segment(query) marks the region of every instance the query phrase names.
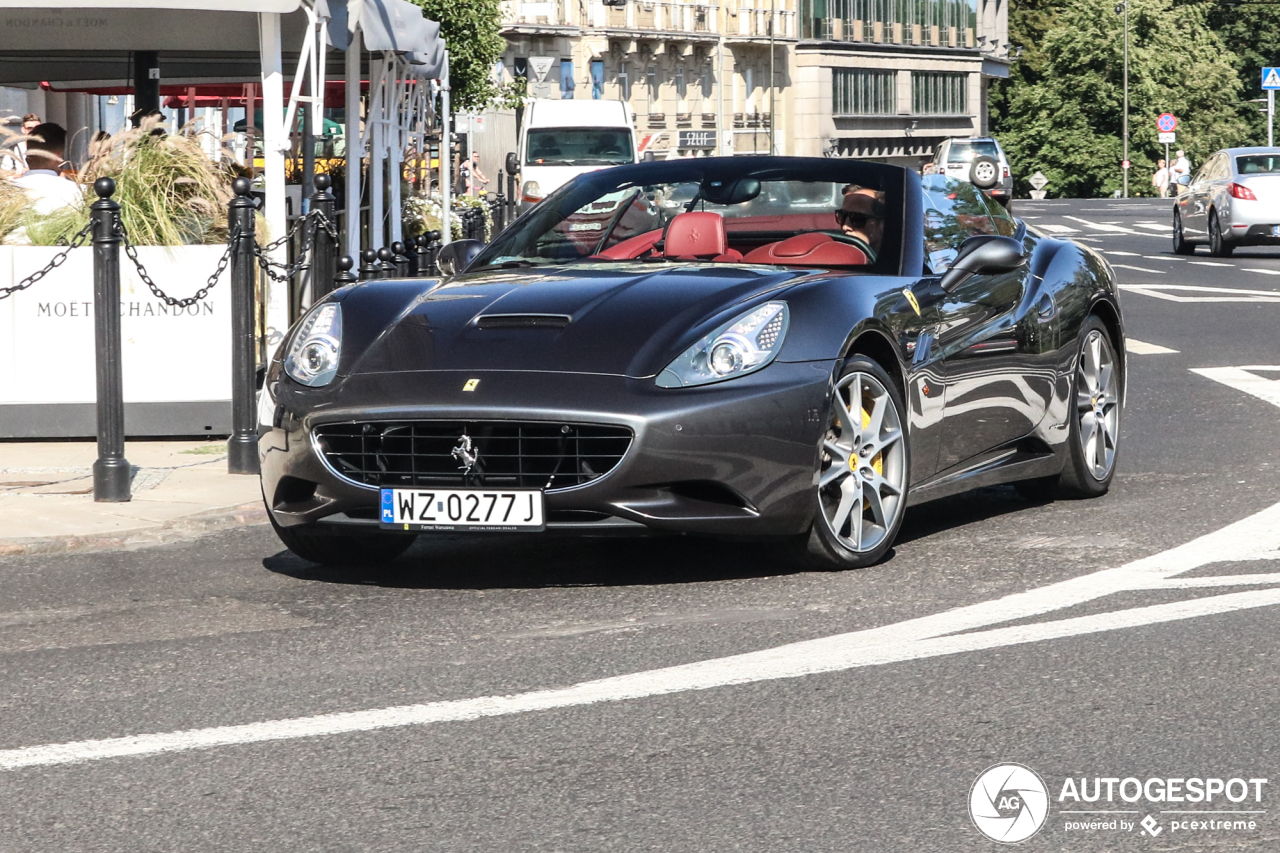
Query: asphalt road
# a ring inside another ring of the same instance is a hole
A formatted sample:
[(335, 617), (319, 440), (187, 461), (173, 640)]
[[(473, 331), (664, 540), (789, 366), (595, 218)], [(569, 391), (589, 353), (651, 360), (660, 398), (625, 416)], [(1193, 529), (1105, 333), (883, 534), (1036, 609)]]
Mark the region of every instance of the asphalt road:
[[(970, 789), (994, 763), (1021, 762), (1048, 784), (1048, 817), (1026, 851), (1280, 849), (1280, 712), (1277, 628), (1280, 504), (1280, 249), (1241, 251), (1227, 260), (1170, 253), (1168, 201), (1016, 202), (1030, 225), (1090, 242), (1117, 267), (1132, 346), (1120, 465), (1113, 490), (1102, 500), (1031, 505), (1004, 487), (913, 508), (890, 560), (857, 573), (788, 572), (757, 546), (677, 540), (452, 539), (420, 543), (381, 572), (317, 568), (285, 552), (265, 527), (220, 533), (189, 544), (121, 553), (0, 560), (0, 767), (0, 844), (0, 851), (505, 850), (983, 851), (1002, 848), (981, 835), (969, 815)], [(1273, 778), (1241, 802), (1061, 801), (1066, 778)], [(141, 754), (87, 761), (50, 745), (174, 732), (119, 748)], [(1253, 829), (1181, 830), (1176, 820), (1254, 820)], [(1128, 821), (1132, 829), (1069, 829), (1072, 823)], [(644, 674), (559, 693), (574, 684)], [(1180, 811), (1253, 812), (1187, 816)]]

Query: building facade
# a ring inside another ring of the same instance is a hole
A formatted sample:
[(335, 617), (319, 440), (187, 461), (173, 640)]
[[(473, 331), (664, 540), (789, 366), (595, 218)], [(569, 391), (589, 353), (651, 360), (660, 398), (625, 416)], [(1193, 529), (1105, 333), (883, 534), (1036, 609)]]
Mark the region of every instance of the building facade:
[(503, 0), (504, 73), (526, 79), (531, 96), (542, 98), (604, 98), (625, 100), (631, 105), (642, 150), (657, 157), (767, 153), (791, 155), (860, 157), (919, 165), (945, 137), (985, 133), (987, 80), (1007, 74), (1007, 0), (719, 0), (719, 4), (689, 0), (611, 0)]

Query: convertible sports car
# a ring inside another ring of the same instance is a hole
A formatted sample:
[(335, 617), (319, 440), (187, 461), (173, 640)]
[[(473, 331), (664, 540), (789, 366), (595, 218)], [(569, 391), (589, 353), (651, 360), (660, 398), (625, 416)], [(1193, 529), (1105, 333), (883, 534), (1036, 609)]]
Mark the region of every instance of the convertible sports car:
[(1096, 251), (1035, 233), (966, 183), (891, 166), (846, 160), (743, 156), (618, 166), (579, 177), (533, 207), (488, 245), (457, 241), (441, 252), (442, 279), (372, 281), (342, 288), (311, 308), (285, 339), (269, 369), (260, 407), (262, 486), (269, 514), (283, 543), (303, 558), (321, 562), (369, 562), (395, 558), (421, 533), (662, 531), (777, 539), (804, 564), (838, 568), (870, 565), (887, 554), (909, 506), (980, 486), (1012, 482), (1031, 497), (1102, 495), (1114, 474), (1126, 375), (1122, 323), (1112, 271)]

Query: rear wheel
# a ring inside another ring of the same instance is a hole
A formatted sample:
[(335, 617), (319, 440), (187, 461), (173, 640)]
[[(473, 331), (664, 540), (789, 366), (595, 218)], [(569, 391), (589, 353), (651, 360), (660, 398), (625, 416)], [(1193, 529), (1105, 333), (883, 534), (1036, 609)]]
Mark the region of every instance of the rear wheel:
[(1211, 211), (1209, 217), (1210, 254), (1217, 257), (1228, 257), (1234, 252), (1234, 246), (1225, 240), (1221, 230), (1219, 219), (1216, 211)]
[(329, 565), (378, 565), (392, 561), (404, 553), (415, 542), (416, 534), (388, 532), (384, 533), (335, 533), (318, 531), (314, 528), (305, 526), (283, 527), (277, 524), (268, 511), (268, 516), (277, 535), (285, 546), (296, 555), (311, 562)]
[(1061, 478), (1061, 492), (1074, 497), (1096, 497), (1106, 493), (1114, 474), (1118, 447), (1121, 411), (1120, 404), (1124, 380), (1109, 331), (1099, 318), (1091, 316), (1082, 327), (1074, 386), (1073, 404), (1070, 410), (1070, 433), (1068, 457)]
[(1175, 208), (1174, 212), (1173, 229), (1173, 249), (1176, 255), (1192, 255), (1195, 251), (1195, 246), (1187, 241), (1184, 236), (1181, 218), (1179, 211)]
[(905, 513), (909, 464), (909, 445), (901, 394), (892, 378), (878, 363), (858, 355), (845, 363), (836, 384), (829, 423), (818, 459), (815, 517), (810, 531), (798, 543), (803, 561), (816, 567), (833, 569), (858, 568), (876, 563), (888, 552), (899, 530)]

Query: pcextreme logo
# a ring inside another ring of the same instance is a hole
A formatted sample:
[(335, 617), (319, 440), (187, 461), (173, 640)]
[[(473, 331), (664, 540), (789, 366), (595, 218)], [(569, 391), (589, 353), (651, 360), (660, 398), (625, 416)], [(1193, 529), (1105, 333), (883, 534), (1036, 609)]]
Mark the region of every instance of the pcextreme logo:
[[(1269, 779), (1220, 776), (1186, 777), (1148, 777), (1093, 776), (1065, 778), (1058, 789), (1057, 810), (1063, 832), (1098, 834), (1134, 833), (1152, 839), (1167, 831), (1172, 835), (1215, 835), (1256, 831), (1267, 810), (1262, 807), (1263, 791)], [(1026, 765), (1004, 762), (988, 768), (974, 782), (969, 795), (969, 812), (975, 827), (988, 839), (1012, 845), (1032, 838), (1050, 819), (1050, 793), (1044, 779)]]

